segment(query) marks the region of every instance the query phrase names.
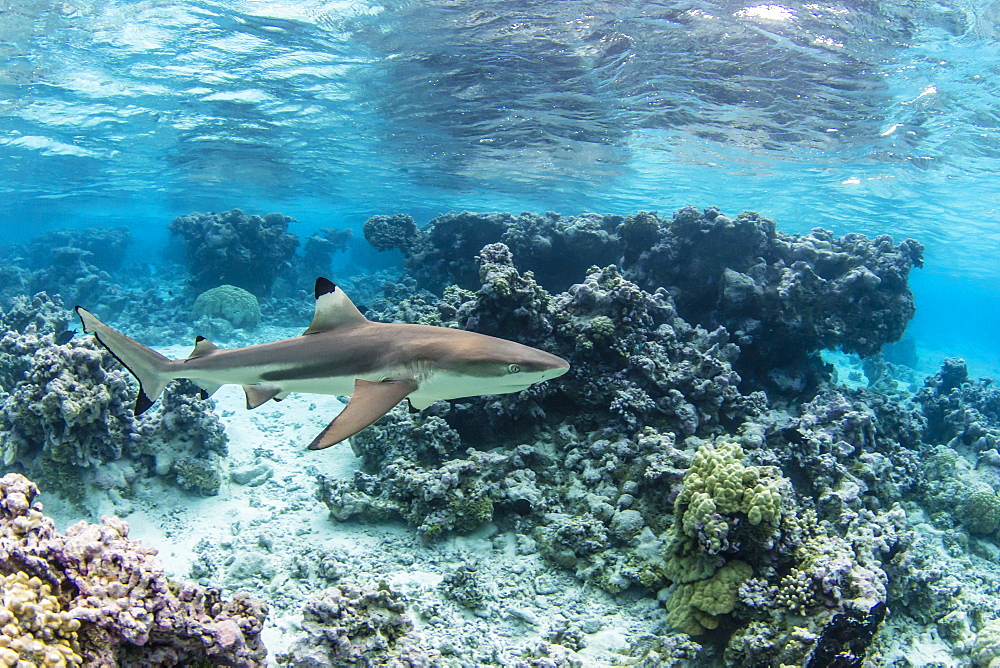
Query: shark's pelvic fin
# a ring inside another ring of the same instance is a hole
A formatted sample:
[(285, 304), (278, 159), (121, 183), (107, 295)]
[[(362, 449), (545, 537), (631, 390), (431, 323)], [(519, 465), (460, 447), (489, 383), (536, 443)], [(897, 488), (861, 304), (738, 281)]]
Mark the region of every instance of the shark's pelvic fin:
[(171, 368), (175, 362), (106, 325), (90, 312), (77, 305), (75, 309), (81, 320), (85, 332), (94, 334), (96, 338), (121, 364), (127, 368), (138, 381), (140, 386), (133, 414), (138, 416), (145, 412), (161, 394), (165, 386), (174, 376)]
[(279, 389), (260, 385), (242, 385), (246, 395), (246, 405), (247, 409), (253, 409), (265, 403), (279, 394)]
[(307, 335), (332, 330), (342, 326), (367, 322), (366, 319), (341, 289), (328, 279), (321, 277), (316, 280), (314, 289), (316, 300), (314, 317), (309, 327), (303, 334)]
[(417, 389), (417, 383), (412, 380), (398, 380), (375, 382), (356, 379), (354, 391), (347, 406), (307, 447), (311, 450), (320, 450), (331, 446), (351, 436), (372, 424), (390, 410), (406, 396)]

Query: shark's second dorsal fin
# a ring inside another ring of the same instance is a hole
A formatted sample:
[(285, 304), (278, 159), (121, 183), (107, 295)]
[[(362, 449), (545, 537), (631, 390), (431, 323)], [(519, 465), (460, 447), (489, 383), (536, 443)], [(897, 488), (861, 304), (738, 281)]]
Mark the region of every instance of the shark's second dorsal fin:
[(195, 347), (187, 359), (192, 359), (204, 356), (205, 355), (220, 349), (206, 338), (201, 336), (196, 336)]
[(307, 335), (332, 330), (345, 325), (367, 322), (366, 319), (341, 289), (328, 279), (321, 277), (316, 279), (315, 290), (316, 303), (314, 317), (309, 327), (303, 334)]

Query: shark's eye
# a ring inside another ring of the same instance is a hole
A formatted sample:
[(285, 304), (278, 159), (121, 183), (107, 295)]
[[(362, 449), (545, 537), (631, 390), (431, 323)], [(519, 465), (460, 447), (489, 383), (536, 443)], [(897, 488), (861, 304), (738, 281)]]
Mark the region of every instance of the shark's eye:
[(521, 370), (519, 365), (515, 364), (510, 364), (508, 367), (508, 371), (511, 373), (517, 373)]

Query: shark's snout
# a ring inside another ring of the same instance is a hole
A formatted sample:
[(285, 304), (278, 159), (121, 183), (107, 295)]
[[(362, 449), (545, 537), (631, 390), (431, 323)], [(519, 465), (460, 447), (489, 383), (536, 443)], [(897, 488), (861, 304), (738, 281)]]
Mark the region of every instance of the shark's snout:
[(569, 370), (570, 366), (567, 361), (560, 357), (553, 355), (554, 360), (551, 369), (547, 375), (547, 379), (555, 378), (564, 374)]

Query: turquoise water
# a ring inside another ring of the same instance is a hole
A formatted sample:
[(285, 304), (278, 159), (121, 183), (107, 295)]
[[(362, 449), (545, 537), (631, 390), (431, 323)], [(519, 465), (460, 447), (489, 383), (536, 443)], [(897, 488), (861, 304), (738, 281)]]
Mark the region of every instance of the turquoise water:
[(66, 226), (129, 225), (138, 240), (136, 253), (148, 255), (162, 244), (170, 219), (185, 212), (240, 208), (253, 212), (281, 211), (301, 221), (293, 233), (328, 226), (357, 227), (372, 213), (407, 212), (422, 223), (441, 212), (460, 209), (627, 213), (641, 209), (670, 213), (685, 204), (760, 211), (791, 233), (820, 225), (836, 232), (914, 236), (927, 246), (927, 267), (913, 277), (919, 311), (911, 330), (932, 356), (943, 350), (968, 357), (974, 374), (996, 374), (998, 202), (995, 173), (1000, 162), (997, 9), (974, 3), (787, 4), (599, 2), (137, 2), (89, 1), (53, 3), (21, 0), (0, 14), (0, 211), (3, 242)]

